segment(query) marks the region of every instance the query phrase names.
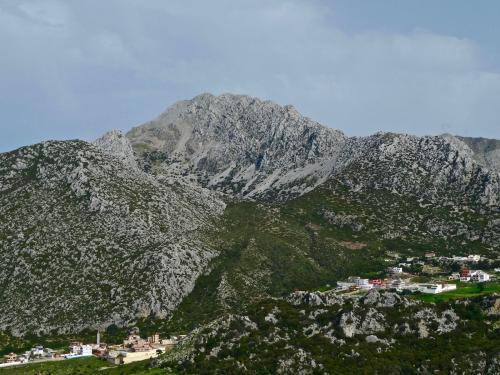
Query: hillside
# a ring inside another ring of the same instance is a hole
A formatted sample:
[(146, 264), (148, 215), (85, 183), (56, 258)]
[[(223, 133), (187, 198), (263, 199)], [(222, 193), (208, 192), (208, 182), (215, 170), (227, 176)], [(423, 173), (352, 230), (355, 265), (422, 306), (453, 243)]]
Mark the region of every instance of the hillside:
[(323, 293), (296, 292), (281, 299), (263, 299), (237, 314), (226, 314), (192, 331), (182, 344), (166, 355), (154, 361), (155, 366), (177, 371), (184, 374), (223, 374), (240, 373), (263, 374), (443, 374), (498, 374), (500, 370), (500, 354), (498, 343), (499, 299), (487, 297), (479, 298), (465, 303), (458, 301), (449, 304), (427, 305), (390, 292), (380, 292), (373, 290), (366, 295), (340, 295), (329, 292)]
[(211, 272), (200, 277), (192, 293), (184, 299), (164, 329), (189, 330), (223, 312), (238, 312), (240, 307), (254, 303), (256, 299), (273, 296), (280, 297), (296, 289), (315, 290), (330, 285), (351, 275), (376, 277), (383, 275), (386, 267), (391, 264), (386, 261), (388, 252), (398, 252), (401, 257), (418, 256), (431, 251), (439, 255), (478, 253), (494, 259), (500, 255), (498, 221), (500, 215), (497, 211), (482, 212), (460, 211), (445, 205), (440, 206), (381, 190), (372, 190), (368, 192), (352, 192), (337, 183), (332, 182), (300, 197), (286, 202), (275, 203), (263, 202), (237, 202), (228, 205), (219, 225), (208, 236), (209, 241), (221, 255), (211, 261)]
[(27, 333), (72, 332), (88, 327), (99, 327), (111, 324), (127, 324), (140, 316), (154, 315), (159, 317), (167, 315), (191, 289), (196, 279), (216, 252), (202, 241), (200, 234), (223, 210), (225, 204), (202, 189), (185, 185), (167, 184), (127, 165), (92, 145), (81, 141), (47, 142), (0, 155), (0, 258), (0, 328), (16, 335)]

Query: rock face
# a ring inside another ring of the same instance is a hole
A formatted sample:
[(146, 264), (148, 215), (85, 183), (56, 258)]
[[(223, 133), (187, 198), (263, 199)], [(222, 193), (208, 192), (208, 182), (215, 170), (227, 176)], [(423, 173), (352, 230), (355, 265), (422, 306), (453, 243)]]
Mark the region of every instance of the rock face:
[(209, 260), (217, 254), (202, 241), (199, 235), (225, 207), (211, 192), (198, 187), (169, 185), (135, 168), (125, 138), (114, 132), (96, 143), (106, 151), (81, 141), (47, 142), (0, 155), (0, 283), (0, 329), (7, 329), (15, 334), (48, 332), (53, 329), (63, 332), (77, 331), (86, 327), (94, 327), (111, 324), (127, 324), (137, 317), (151, 315), (166, 316), (193, 287), (196, 278), (205, 268)]
[(487, 168), (464, 142), (452, 136), (418, 137), (401, 134), (379, 133), (372, 136), (348, 138), (340, 132), (323, 126), (302, 116), (291, 106), (282, 107), (274, 103), (245, 96), (225, 94), (217, 97), (209, 94), (203, 94), (191, 100), (177, 103), (156, 119), (131, 130), (127, 135), (147, 170), (152, 169), (167, 176), (187, 177), (207, 187), (241, 198), (287, 199), (307, 192), (329, 179), (337, 179), (353, 190), (381, 189), (419, 196), (436, 201), (444, 201), (459, 195), (461, 200), (487, 205), (497, 205), (499, 201), (499, 178), (496, 172)]
[(291, 106), (283, 106), (249, 97), (228, 94), (217, 97), (209, 94), (203, 94), (191, 100), (177, 103), (156, 119), (130, 131), (127, 135), (136, 151), (143, 156), (147, 168), (156, 166), (164, 173), (171, 176), (188, 175), (205, 186), (243, 197), (251, 197), (271, 195), (298, 195), (310, 190), (326, 179), (344, 141), (342, 132), (327, 128), (301, 115)]
[(460, 140), (469, 146), (474, 153), (474, 157), (478, 162), (496, 173), (500, 174), (500, 140), (492, 139), (481, 138), (463, 137), (456, 137)]
[(128, 139), (124, 135), (121, 131), (117, 130), (111, 130), (93, 142), (95, 146), (99, 148), (103, 152), (118, 159), (128, 167), (137, 168), (138, 166), (134, 152), (130, 143)]
[(463, 143), (447, 136), (419, 137), (401, 134), (379, 133), (369, 137), (349, 139), (339, 160), (342, 166), (336, 177), (353, 190), (364, 190), (368, 188), (383, 189), (402, 194), (408, 194), (438, 202), (454, 201), (467, 204), (476, 203), (492, 206), (498, 205), (500, 200), (499, 176), (476, 162), (470, 149)]

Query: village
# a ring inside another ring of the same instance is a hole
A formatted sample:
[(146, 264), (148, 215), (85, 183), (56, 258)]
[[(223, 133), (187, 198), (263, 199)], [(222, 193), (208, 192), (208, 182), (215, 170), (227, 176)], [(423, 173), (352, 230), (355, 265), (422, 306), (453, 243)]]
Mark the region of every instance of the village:
[(71, 342), (66, 353), (60, 350), (55, 350), (41, 346), (36, 346), (22, 354), (10, 353), (4, 356), (4, 362), (0, 364), (0, 368), (25, 364), (52, 361), (68, 360), (93, 356), (116, 365), (126, 364), (149, 359), (154, 358), (161, 354), (170, 350), (185, 336), (183, 335), (162, 339), (158, 333), (153, 334), (145, 339), (140, 337), (137, 331), (131, 332), (121, 345), (111, 345), (101, 342), (100, 337), (100, 332), (98, 331), (96, 337), (96, 342), (86, 344), (79, 341)]
[[(394, 289), (398, 292), (413, 292), (429, 294), (436, 294), (456, 290), (458, 285), (454, 282), (469, 283), (479, 283), (491, 281), (497, 278), (496, 273), (500, 272), (500, 268), (494, 268), (492, 274), (479, 269), (471, 268), (481, 262), (488, 264), (498, 264), (498, 260), (493, 261), (477, 254), (465, 256), (439, 257), (433, 252), (426, 253), (424, 257), (410, 257), (402, 258), (397, 252), (387, 252), (386, 262), (396, 264), (387, 267), (386, 278), (364, 278), (357, 276), (350, 276), (344, 281), (338, 281), (336, 290), (341, 291), (347, 291), (368, 290), (373, 288), (382, 289)], [(446, 273), (442, 268), (455, 269), (459, 270)]]

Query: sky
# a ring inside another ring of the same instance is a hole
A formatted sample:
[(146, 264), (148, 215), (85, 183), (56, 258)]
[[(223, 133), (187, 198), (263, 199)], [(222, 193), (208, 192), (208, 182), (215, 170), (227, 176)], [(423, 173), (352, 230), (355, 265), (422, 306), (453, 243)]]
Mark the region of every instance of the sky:
[(0, 0), (0, 152), (50, 139), (75, 139), (92, 140), (111, 129), (127, 130), (154, 118), (176, 101), (191, 98), (203, 92), (245, 94), (294, 106), (303, 114), (327, 126), (339, 129), (350, 136), (386, 131), (425, 135), (448, 133), (500, 139), (500, 1), (436, 0), (344, 0), (212, 0), (208, 1), (172, 0)]

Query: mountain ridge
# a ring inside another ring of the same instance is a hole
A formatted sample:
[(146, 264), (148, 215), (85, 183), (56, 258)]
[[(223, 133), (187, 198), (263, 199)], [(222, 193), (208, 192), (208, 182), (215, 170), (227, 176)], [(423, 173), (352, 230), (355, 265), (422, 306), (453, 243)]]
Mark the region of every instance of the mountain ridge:
[[(333, 278), (340, 257), (348, 260), (345, 244), (365, 237), (370, 243), (351, 261), (377, 263), (385, 248), (395, 241), (405, 245), (412, 239), (425, 243), (419, 232), (432, 233), (433, 246), (451, 238), (455, 250), (470, 245), (483, 251), (497, 252), (495, 244), (498, 226), (499, 174), (481, 165), (470, 146), (453, 136), (421, 137), (382, 132), (368, 137), (349, 137), (300, 115), (294, 108), (245, 96), (203, 94), (191, 100), (178, 102), (154, 120), (125, 134), (111, 130), (91, 144), (83, 141), (49, 141), (0, 154), (0, 255), (4, 267), (0, 272), (0, 285), (5, 299), (0, 305), (0, 327), (15, 334), (59, 332), (76, 332), (84, 328), (116, 324), (125, 326), (145, 317), (169, 318), (196, 287), (199, 276), (218, 271), (212, 286), (228, 293), (222, 305), (228, 305), (235, 293), (234, 285), (244, 285), (240, 295), (257, 296), (264, 285), (269, 286), (269, 295), (287, 290), (297, 283), (296, 277), (281, 268), (282, 263), (305, 274), (309, 287)], [(237, 226), (222, 221), (230, 202)], [(268, 271), (278, 269), (287, 280), (276, 282)], [(221, 267), (237, 265), (237, 273), (213, 265), (219, 258)], [(433, 221), (426, 217), (444, 211), (442, 216)], [(251, 266), (241, 261), (255, 256)], [(255, 215), (251, 224), (244, 210)], [(259, 285), (248, 282), (257, 274)], [(390, 224), (379, 219), (391, 216)], [(251, 228), (261, 233), (243, 233)], [(34, 309), (39, 314), (32, 320)]]
[[(448, 190), (450, 184), (463, 194), (463, 186), (478, 185), (478, 189), (466, 193), (475, 195), (476, 201), (489, 205), (497, 205), (500, 188), (498, 171), (481, 161), (463, 140), (449, 135), (420, 137), (403, 134), (381, 132), (365, 137), (347, 137), (340, 131), (325, 127), (301, 115), (291, 106), (280, 106), (272, 102), (246, 96), (226, 94), (218, 96), (203, 94), (188, 101), (181, 101), (171, 106), (156, 119), (129, 131), (127, 135), (133, 147), (147, 168), (154, 168), (160, 174), (189, 176), (190, 180), (198, 182), (203, 186), (242, 198), (256, 198), (287, 199), (310, 191), (330, 178), (344, 178), (343, 172), (352, 165), (370, 168), (372, 164), (382, 163), (396, 176), (392, 182), (386, 180), (383, 187), (405, 193), (409, 186), (423, 185), (422, 179), (428, 180), (435, 199)], [(392, 156), (403, 155), (407, 158), (412, 158), (412, 165), (403, 166), (404, 159), (396, 165), (390, 163)], [(377, 181), (366, 177), (361, 185), (377, 185)], [(429, 194), (428, 186), (414, 193)], [(346, 183), (356, 185), (352, 178), (346, 177)], [(365, 159), (370, 160), (367, 167)], [(404, 173), (398, 172), (404, 167)]]

